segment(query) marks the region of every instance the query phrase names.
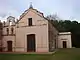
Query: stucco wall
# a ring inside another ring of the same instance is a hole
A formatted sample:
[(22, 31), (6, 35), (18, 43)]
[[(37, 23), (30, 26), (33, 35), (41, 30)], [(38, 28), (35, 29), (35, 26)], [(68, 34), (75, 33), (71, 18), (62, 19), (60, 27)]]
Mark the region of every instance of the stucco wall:
[(54, 49), (58, 47), (57, 46), (58, 34), (58, 30), (49, 22), (48, 32), (49, 36), (48, 34), (49, 40), (49, 51), (53, 51), (56, 50)]
[(8, 47), (7, 49), (8, 46), (7, 41), (12, 41), (12, 51), (15, 51), (15, 36), (4, 36), (2, 41), (3, 43), (3, 51), (8, 51)]
[[(71, 37), (71, 33), (67, 32), (63, 32), (62, 34), (59, 34), (58, 39), (58, 48), (63, 48), (63, 43), (61, 42), (66, 41), (67, 43), (67, 48), (72, 48), (72, 44)], [(66, 33), (66, 34), (65, 35), (65, 33)]]
[[(8, 26), (3, 28), (2, 37), (2, 41), (3, 51), (8, 51), (7, 44), (8, 46), (7, 41), (12, 41), (12, 51), (15, 51), (15, 30), (15, 26)], [(13, 28), (14, 29), (13, 32), (13, 36), (11, 33), (11, 28)], [(7, 28), (9, 28), (9, 34), (7, 36)]]
[[(21, 28), (17, 28), (16, 31), (17, 35), (16, 33), (16, 51), (23, 51), (27, 52), (27, 35), (30, 34), (35, 34), (36, 40), (36, 52), (48, 52), (48, 40), (47, 35), (48, 37), (47, 26), (45, 25), (41, 26), (37, 26), (27, 27), (23, 27), (23, 29)], [(20, 32), (21, 32), (21, 33), (20, 34)]]
[(9, 29), (9, 36), (11, 33), (11, 28), (13, 28), (14, 29), (13, 34), (15, 34), (15, 28), (17, 27), (13, 26), (7, 26), (7, 27), (3, 27), (3, 30), (2, 35), (7, 35), (7, 28)]
[(20, 19), (19, 23), (18, 21), (18, 26), (28, 26), (28, 18), (32, 18), (33, 22), (31, 23), (34, 25), (41, 25), (46, 23), (47, 21), (41, 16), (37, 14), (39, 12), (36, 12), (32, 9), (28, 10), (30, 11), (24, 12), (26, 13), (25, 16), (22, 17), (24, 18)]
[[(29, 10), (26, 12), (24, 13), (28, 13), (21, 19), (20, 20), (18, 23), (18, 28), (16, 28), (16, 51), (23, 51), (27, 52), (27, 35), (30, 34), (35, 34), (36, 36), (36, 52), (48, 52), (49, 48), (48, 47), (48, 21), (43, 18), (42, 16), (38, 15), (36, 11), (29, 9), (31, 10)], [(28, 26), (28, 18), (32, 18), (32, 26)]]

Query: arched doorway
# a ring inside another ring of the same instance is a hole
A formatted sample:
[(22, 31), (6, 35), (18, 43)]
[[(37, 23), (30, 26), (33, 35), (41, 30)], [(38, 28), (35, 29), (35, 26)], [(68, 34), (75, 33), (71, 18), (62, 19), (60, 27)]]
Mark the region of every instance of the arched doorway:
[(35, 50), (35, 34), (30, 34), (28, 35), (27, 36), (27, 52), (35, 52), (36, 48)]
[(7, 41), (7, 45), (8, 51), (12, 51), (12, 41)]

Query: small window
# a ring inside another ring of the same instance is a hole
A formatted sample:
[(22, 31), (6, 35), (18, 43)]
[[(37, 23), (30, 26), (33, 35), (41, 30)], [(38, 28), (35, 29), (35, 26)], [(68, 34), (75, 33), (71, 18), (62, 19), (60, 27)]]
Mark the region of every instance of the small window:
[(11, 34), (13, 34), (14, 29), (12, 27), (11, 30)]
[(6, 33), (7, 31), (7, 35), (9, 35), (9, 28), (7, 28)]
[(28, 18), (28, 26), (32, 26), (32, 18)]

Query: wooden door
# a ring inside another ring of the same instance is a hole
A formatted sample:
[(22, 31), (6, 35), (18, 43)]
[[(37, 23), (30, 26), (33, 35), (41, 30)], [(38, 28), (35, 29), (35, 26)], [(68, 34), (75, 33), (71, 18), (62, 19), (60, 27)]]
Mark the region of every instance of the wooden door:
[(66, 41), (63, 41), (63, 48), (67, 48), (67, 44)]
[(7, 47), (9, 52), (12, 51), (12, 41), (7, 41)]
[(35, 52), (35, 34), (29, 34), (31, 35), (27, 35), (27, 52)]

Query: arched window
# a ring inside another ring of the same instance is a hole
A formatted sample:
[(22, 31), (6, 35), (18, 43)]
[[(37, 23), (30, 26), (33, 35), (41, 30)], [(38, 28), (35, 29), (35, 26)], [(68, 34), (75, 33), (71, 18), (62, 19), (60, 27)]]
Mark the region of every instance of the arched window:
[(14, 29), (15, 28), (11, 28), (11, 33), (13, 36)]
[(5, 20), (3, 23), (5, 27)]
[(7, 35), (9, 35), (9, 28), (6, 29)]

